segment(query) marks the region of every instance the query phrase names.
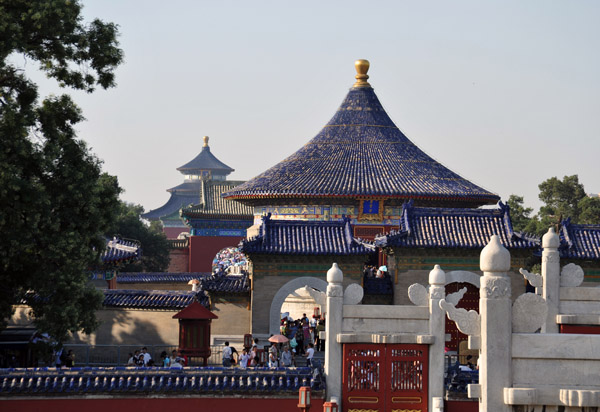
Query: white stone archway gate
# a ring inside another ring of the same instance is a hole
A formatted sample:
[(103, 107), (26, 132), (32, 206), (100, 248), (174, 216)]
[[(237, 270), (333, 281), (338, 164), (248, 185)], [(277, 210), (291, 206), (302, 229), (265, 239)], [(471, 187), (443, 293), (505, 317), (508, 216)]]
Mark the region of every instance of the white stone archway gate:
[(278, 290), (273, 299), (270, 307), (269, 326), (269, 333), (274, 335), (280, 333), (280, 324), (281, 308), (287, 296), (296, 291), (296, 290), (305, 286), (311, 287), (322, 292), (326, 292), (327, 286), (327, 282), (321, 279), (310, 277), (301, 277), (290, 281), (285, 284)]

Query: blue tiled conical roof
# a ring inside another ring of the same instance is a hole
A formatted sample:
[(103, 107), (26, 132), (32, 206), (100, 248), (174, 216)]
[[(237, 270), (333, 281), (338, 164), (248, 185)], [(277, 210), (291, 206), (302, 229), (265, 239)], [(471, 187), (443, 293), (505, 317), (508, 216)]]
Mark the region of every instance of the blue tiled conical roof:
[(368, 84), (351, 88), (334, 116), (318, 134), (293, 155), (256, 177), (226, 193), (224, 197), (248, 203), (257, 203), (258, 199), (293, 198), (353, 197), (412, 199), (418, 200), (419, 204), (436, 203), (461, 204), (473, 207), (485, 204), (494, 204), (499, 200), (498, 196), (468, 181), (431, 158), (410, 141), (398, 128), (386, 113), (375, 93)]
[(208, 145), (208, 136), (204, 136), (204, 145), (200, 153), (193, 159), (189, 162), (176, 169), (185, 174), (193, 174), (198, 171), (203, 170), (209, 170), (216, 174), (223, 175), (227, 175), (234, 171), (234, 169), (228, 166), (219, 160), (212, 154)]

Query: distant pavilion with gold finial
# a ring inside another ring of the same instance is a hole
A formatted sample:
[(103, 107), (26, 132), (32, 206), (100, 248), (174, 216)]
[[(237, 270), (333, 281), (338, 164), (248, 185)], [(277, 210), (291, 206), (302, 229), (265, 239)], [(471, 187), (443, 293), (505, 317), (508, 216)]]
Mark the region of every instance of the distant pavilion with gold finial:
[(187, 236), (179, 242), (172, 242), (173, 249), (171, 253), (172, 264), (168, 271), (179, 272), (212, 272), (212, 259), (220, 250), (229, 247), (235, 247), (246, 234), (246, 230), (253, 222), (253, 209), (240, 203), (223, 200), (219, 195), (245, 182), (227, 180), (227, 176), (235, 170), (217, 159), (210, 149), (208, 136), (204, 136), (202, 150), (194, 159), (176, 169), (184, 175), (184, 183), (167, 190), (171, 195), (169, 200), (162, 206), (142, 215), (143, 218), (150, 220), (161, 220), (166, 238), (177, 239), (182, 233)]

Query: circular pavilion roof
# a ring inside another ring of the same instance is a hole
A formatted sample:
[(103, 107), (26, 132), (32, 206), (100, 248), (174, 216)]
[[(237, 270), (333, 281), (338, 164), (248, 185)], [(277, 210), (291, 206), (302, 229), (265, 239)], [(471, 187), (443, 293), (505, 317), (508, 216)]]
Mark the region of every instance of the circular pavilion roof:
[(228, 166), (216, 158), (211, 152), (208, 144), (209, 138), (208, 136), (203, 136), (203, 146), (201, 152), (193, 159), (191, 161), (176, 169), (177, 170), (184, 174), (191, 174), (198, 173), (203, 170), (209, 170), (216, 174), (227, 175), (234, 171), (234, 169)]
[(251, 204), (260, 204), (269, 199), (322, 198), (350, 197), (357, 198), (415, 199), (419, 204), (436, 203), (461, 204), (465, 206), (475, 207), (485, 204), (494, 204), (499, 200), (498, 196), (468, 181), (428, 156), (407, 138), (390, 119), (367, 80), (368, 61), (360, 60), (356, 62), (358, 74), (356, 82), (329, 123), (311, 140), (295, 153), (263, 173), (225, 193), (223, 197)]

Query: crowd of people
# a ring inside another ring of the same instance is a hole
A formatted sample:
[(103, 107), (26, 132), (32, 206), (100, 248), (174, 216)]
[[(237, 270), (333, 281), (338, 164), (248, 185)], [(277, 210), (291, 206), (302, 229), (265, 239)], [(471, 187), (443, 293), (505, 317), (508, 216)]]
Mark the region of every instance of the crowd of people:
[(143, 347), (141, 350), (137, 350), (133, 353), (129, 353), (127, 364), (127, 366), (161, 367), (172, 368), (182, 368), (188, 365), (188, 357), (173, 349), (171, 355), (168, 355), (166, 351), (163, 351), (160, 356), (160, 362), (158, 363), (153, 360), (151, 354), (148, 352), (147, 347)]
[(387, 266), (380, 266), (378, 269), (376, 266), (370, 265), (364, 265), (363, 272), (363, 276), (367, 278), (376, 278), (381, 279), (389, 276)]
[[(312, 366), (315, 352), (315, 344), (309, 341), (305, 347), (303, 343), (301, 347), (298, 342), (292, 339), (284, 343), (271, 342), (271, 345), (260, 350), (258, 344), (258, 339), (254, 339), (252, 346), (249, 348), (244, 348), (241, 354), (233, 347), (229, 345), (229, 341), (225, 342), (222, 352), (222, 363), (224, 367), (240, 366), (240, 368), (257, 367), (271, 367), (269, 368), (282, 367)], [(302, 353), (297, 349), (302, 348)], [(264, 353), (267, 356), (260, 356)]]
[(212, 265), (213, 272), (224, 270), (231, 266), (239, 266), (246, 267), (248, 262), (246, 257), (238, 248), (234, 247), (230, 247), (221, 250), (215, 257), (213, 260)]
[(324, 351), (324, 341), (320, 337), (320, 332), (325, 331), (325, 320), (320, 317), (314, 316), (309, 320), (305, 313), (300, 319), (294, 320), (289, 317), (287, 317), (281, 320), (280, 329), (281, 335), (285, 336), (290, 340), (289, 344), (293, 352), (302, 355), (306, 352), (309, 344), (313, 344), (314, 348), (319, 351)]

